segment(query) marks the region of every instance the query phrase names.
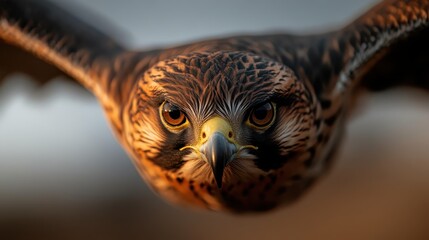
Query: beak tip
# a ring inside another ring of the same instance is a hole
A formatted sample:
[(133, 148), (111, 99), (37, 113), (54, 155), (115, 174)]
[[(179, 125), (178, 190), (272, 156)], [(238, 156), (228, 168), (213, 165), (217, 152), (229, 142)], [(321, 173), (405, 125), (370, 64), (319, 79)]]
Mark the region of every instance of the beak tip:
[(216, 184), (219, 190), (222, 189), (222, 180), (216, 180)]
[(219, 190), (220, 189), (222, 188), (223, 173), (223, 169), (220, 171), (216, 171), (213, 165), (212, 167), (212, 171), (214, 176), (214, 180)]
[(233, 158), (234, 153), (236, 152), (236, 148), (234, 144), (228, 142), (222, 133), (215, 132), (213, 135), (203, 146), (202, 152), (204, 153), (210, 166), (211, 166), (214, 179), (218, 188), (221, 189), (222, 187), (222, 182), (225, 168), (228, 164)]

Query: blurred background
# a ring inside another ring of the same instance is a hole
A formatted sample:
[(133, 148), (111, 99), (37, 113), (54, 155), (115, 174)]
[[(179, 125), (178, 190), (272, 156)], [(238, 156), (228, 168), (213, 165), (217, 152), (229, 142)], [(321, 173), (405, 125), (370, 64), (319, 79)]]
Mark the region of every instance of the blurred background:
[[(429, 95), (425, 92), (408, 89), (395, 89), (374, 95), (369, 93), (360, 103), (348, 127), (348, 133), (333, 170), (298, 203), (268, 213), (252, 215), (233, 215), (190, 210), (169, 205), (152, 193), (139, 177), (131, 162), (114, 138), (96, 100), (84, 89), (63, 77), (57, 77), (42, 87), (37, 87), (31, 80), (36, 76), (14, 73), (3, 77), (0, 88), (0, 239), (243, 239), (429, 239), (429, 129), (427, 125), (429, 117)], [(245, 0), (191, 0), (181, 1), (129, 0), (125, 1), (103, 0), (76, 0), (67, 3), (57, 0), (60, 5), (88, 21), (102, 23), (100, 27), (118, 38), (132, 48), (145, 48), (174, 45), (200, 39), (236, 34), (281, 31), (304, 32), (321, 32), (344, 25), (374, 4), (373, 0), (354, 1), (350, 0), (275, 0), (267, 1)], [(49, 74), (56, 75), (54, 70), (44, 66)], [(120, 30), (111, 30), (108, 25)]]

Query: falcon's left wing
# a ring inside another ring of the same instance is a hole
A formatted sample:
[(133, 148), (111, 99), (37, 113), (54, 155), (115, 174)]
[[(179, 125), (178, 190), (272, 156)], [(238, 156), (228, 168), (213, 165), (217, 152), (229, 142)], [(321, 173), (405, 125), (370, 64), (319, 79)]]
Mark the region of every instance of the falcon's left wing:
[(429, 72), (427, 68), (429, 61), (429, 0), (388, 0), (380, 3), (348, 26), (331, 36), (331, 41), (336, 42), (339, 47), (342, 58), (338, 64), (341, 69), (337, 78), (329, 80), (335, 82), (335, 89), (330, 89), (339, 93), (353, 89), (358, 84), (362, 83), (366, 86), (376, 90), (400, 84), (407, 84), (422, 87), (429, 87)]

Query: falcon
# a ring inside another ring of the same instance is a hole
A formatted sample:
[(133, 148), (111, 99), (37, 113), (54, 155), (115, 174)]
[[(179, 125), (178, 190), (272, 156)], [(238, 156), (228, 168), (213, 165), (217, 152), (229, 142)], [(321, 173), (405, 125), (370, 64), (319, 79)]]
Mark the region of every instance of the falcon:
[(17, 0), (0, 0), (0, 38), (3, 42), (15, 46), (56, 67), (92, 92), (99, 101), (118, 140), (133, 160), (140, 174), (156, 193), (173, 202), (218, 211), (242, 212), (263, 211), (293, 202), (297, 199), (329, 170), (344, 133), (347, 118), (361, 89), (381, 90), (389, 87), (406, 84), (421, 88), (429, 87), (429, 71), (426, 66), (429, 53), (429, 0), (399, 0), (383, 1), (348, 25), (328, 33), (309, 35), (280, 34), (239, 36), (207, 40), (169, 48), (146, 51), (130, 50), (89, 24), (82, 21), (56, 5), (45, 1)]

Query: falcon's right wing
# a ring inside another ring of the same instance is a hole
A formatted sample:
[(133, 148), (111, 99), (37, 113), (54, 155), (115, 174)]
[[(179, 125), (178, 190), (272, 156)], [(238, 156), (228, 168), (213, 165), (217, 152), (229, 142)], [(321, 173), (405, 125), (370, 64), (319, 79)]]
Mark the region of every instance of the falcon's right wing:
[[(123, 73), (127, 61), (125, 61), (131, 53), (127, 52), (123, 47), (110, 37), (102, 33), (90, 24), (86, 23), (54, 4), (47, 1), (31, 0), (0, 0), (0, 48), (2, 56), (0, 62), (3, 68), (15, 68), (5, 54), (14, 54), (9, 57), (16, 60), (22, 59), (26, 61), (17, 64), (30, 64), (41, 67), (47, 67), (37, 60), (26, 60), (29, 53), (46, 62), (52, 64), (52, 68), (47, 68), (47, 76), (38, 76), (43, 77), (54, 76), (59, 73), (58, 69), (62, 71), (76, 80), (96, 95), (112, 120), (116, 130), (121, 131), (120, 113), (126, 89), (130, 87), (125, 76), (117, 76), (117, 73)], [(16, 66), (18, 71), (23, 67)], [(18, 51), (20, 48), (23, 52)]]

